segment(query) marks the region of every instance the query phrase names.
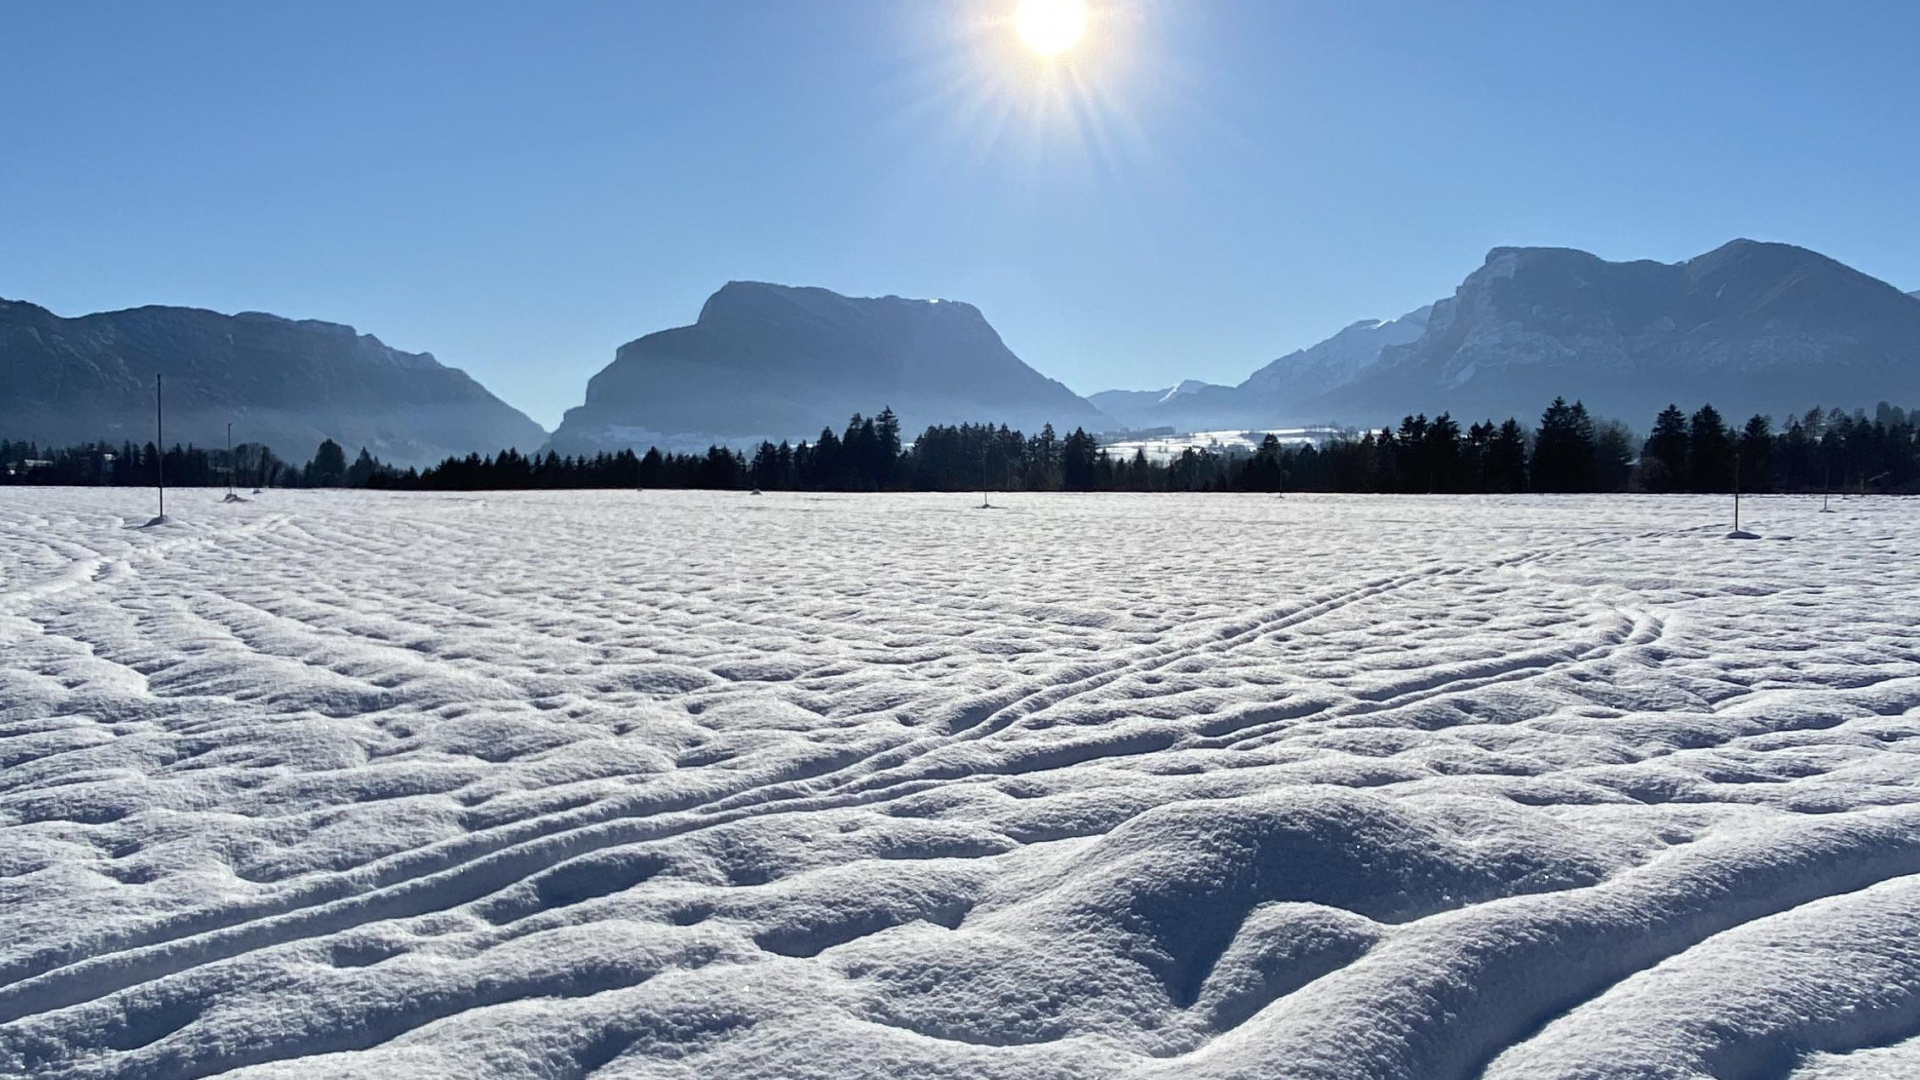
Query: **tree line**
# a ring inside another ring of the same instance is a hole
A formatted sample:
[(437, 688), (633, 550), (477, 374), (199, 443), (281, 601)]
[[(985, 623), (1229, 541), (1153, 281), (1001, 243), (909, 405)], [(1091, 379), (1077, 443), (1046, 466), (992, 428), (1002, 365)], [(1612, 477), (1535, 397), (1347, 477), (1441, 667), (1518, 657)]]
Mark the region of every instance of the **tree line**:
[[(41, 447), (30, 441), (11, 441), (0, 437), (0, 484), (152, 487), (163, 473), (169, 487), (223, 487), (231, 484), (247, 487), (337, 486), (344, 479), (344, 462), (338, 476), (316, 475), (314, 462), (302, 468), (279, 459), (266, 445), (250, 443), (233, 446), (231, 456), (226, 449), (176, 444), (163, 455), (151, 441), (143, 444), (98, 442), (59, 448)], [(315, 461), (325, 459), (325, 443)]]
[(1735, 427), (1709, 404), (1689, 414), (1672, 405), (1657, 415), (1644, 441), (1619, 421), (1595, 419), (1581, 403), (1555, 399), (1530, 431), (1515, 419), (1461, 424), (1449, 414), (1406, 416), (1398, 426), (1350, 433), (1317, 445), (1267, 436), (1253, 451), (1189, 448), (1168, 461), (1113, 453), (1081, 428), (1062, 437), (1049, 425), (1031, 436), (1001, 424), (933, 425), (908, 444), (891, 409), (870, 417), (856, 414), (839, 434), (827, 427), (814, 441), (763, 443), (745, 451), (715, 445), (700, 453), (625, 450), (576, 456), (506, 450), (451, 458), (424, 469), (397, 469), (362, 450), (350, 463), (340, 445), (327, 439), (305, 466), (285, 463), (257, 443), (236, 447), (230, 463), (224, 451), (177, 445), (162, 457), (154, 446), (92, 444), (55, 450), (0, 439), (0, 483), (152, 485), (161, 464), (171, 486), (226, 486), (259, 487), (359, 487), (400, 490), (476, 490), (630, 488), (835, 491), (1277, 491), (1444, 493), (1655, 491), (1660, 492), (1920, 492), (1920, 413), (1883, 403), (1873, 412), (1811, 409), (1779, 426), (1763, 415)]

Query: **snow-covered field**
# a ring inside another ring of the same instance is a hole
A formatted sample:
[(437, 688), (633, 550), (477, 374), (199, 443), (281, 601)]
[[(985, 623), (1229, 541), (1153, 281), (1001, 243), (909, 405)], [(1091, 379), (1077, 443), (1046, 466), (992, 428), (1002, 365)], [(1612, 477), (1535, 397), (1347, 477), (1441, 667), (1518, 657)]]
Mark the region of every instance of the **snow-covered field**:
[(1340, 432), (1329, 428), (1291, 428), (1266, 431), (1221, 430), (1103, 442), (1102, 445), (1115, 460), (1127, 461), (1137, 453), (1142, 453), (1151, 461), (1164, 464), (1178, 457), (1189, 449), (1227, 455), (1251, 455), (1259, 449), (1266, 435), (1272, 434), (1284, 445), (1321, 444)]
[(0, 491), (0, 1077), (101, 1077), (1246, 1078), (1916, 1077), (1920, 1064), (1920, 502), (1765, 499), (1749, 503), (1759, 542), (1727, 541), (1723, 499), (1050, 496), (867, 496), (609, 493), (446, 496), (271, 492), (242, 506), (177, 492), (174, 525), (148, 530), (142, 492)]

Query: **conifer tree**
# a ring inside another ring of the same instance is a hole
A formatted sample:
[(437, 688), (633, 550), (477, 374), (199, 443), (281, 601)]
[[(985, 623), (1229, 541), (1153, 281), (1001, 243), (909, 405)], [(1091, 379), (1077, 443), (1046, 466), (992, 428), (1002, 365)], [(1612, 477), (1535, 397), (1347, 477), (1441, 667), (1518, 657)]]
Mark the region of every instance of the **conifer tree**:
[(1688, 472), (1690, 490), (1697, 492), (1731, 492), (1733, 479), (1733, 437), (1720, 414), (1712, 405), (1706, 404), (1694, 413), (1689, 423)]
[(1673, 491), (1685, 486), (1689, 477), (1687, 457), (1690, 440), (1687, 417), (1677, 406), (1671, 404), (1656, 417), (1652, 432), (1643, 449), (1642, 458), (1642, 482), (1650, 491)]
[[(1104, 454), (1098, 453), (1095, 440), (1080, 428), (1076, 428), (1057, 449), (1062, 488), (1071, 491), (1092, 491), (1099, 481), (1098, 466)], [(1051, 442), (1052, 430), (1049, 424), (1044, 430), (1047, 441)]]
[(1443, 412), (1427, 425), (1422, 455), (1427, 473), (1425, 490), (1432, 492), (1448, 492), (1460, 490), (1463, 485), (1461, 433), (1459, 426), (1448, 413)]
[(306, 482), (311, 486), (323, 487), (338, 486), (344, 478), (347, 466), (343, 449), (329, 437), (321, 443), (306, 470)]
[(1490, 490), (1498, 492), (1526, 492), (1530, 486), (1529, 467), (1525, 433), (1516, 419), (1510, 417), (1502, 423), (1491, 439), (1488, 450), (1488, 471)]
[(650, 447), (646, 454), (640, 459), (637, 481), (639, 488), (655, 488), (663, 486), (664, 476), (664, 458), (657, 448)]
[(355, 461), (345, 472), (344, 481), (348, 487), (366, 487), (377, 471), (375, 462), (367, 448), (362, 447)]
[(1547, 492), (1583, 492), (1593, 490), (1592, 474), (1595, 451), (1594, 425), (1583, 404), (1577, 401), (1569, 406), (1563, 398), (1556, 398), (1544, 413), (1536, 436), (1531, 478), (1533, 490)]
[(830, 428), (823, 428), (813, 450), (813, 474), (808, 485), (812, 490), (843, 490), (845, 482), (843, 444)]
[(1748, 492), (1763, 492), (1773, 490), (1773, 462), (1774, 438), (1769, 417), (1756, 414), (1749, 419), (1740, 434), (1736, 451), (1740, 490)]
[(872, 452), (874, 482), (877, 488), (884, 489), (892, 487), (895, 481), (895, 468), (901, 453), (902, 444), (899, 419), (890, 407), (885, 407), (874, 419), (875, 441)]

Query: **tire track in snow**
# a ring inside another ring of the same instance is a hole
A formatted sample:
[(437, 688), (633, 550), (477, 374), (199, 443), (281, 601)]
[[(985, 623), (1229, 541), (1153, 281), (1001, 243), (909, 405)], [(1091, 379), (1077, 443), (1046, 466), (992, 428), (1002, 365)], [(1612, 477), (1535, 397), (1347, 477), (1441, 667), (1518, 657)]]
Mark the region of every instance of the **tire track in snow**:
[[(784, 798), (750, 798), (734, 804), (730, 795), (695, 801), (674, 811), (699, 816), (668, 823), (657, 806), (603, 808), (582, 824), (539, 819), (530, 836), (498, 844), (475, 843), (478, 853), (422, 861), (416, 848), (366, 868), (381, 884), (356, 894), (346, 874), (314, 889), (319, 906), (300, 903), (304, 896), (248, 904), (227, 913), (193, 920), (186, 927), (122, 941), (113, 952), (26, 975), (8, 971), (0, 993), (0, 1023), (90, 999), (75, 996), (80, 986), (107, 993), (259, 949), (335, 933), (370, 922), (412, 917), (476, 901), (571, 859), (616, 846), (665, 839), (770, 813), (797, 814), (869, 805), (926, 790), (908, 778), (879, 788), (797, 792)], [(1458, 567), (1443, 566), (1369, 582), (1269, 619), (1202, 635), (1221, 649), (1234, 647), (1423, 578), (1460, 572)], [(983, 737), (1030, 713), (1011, 711), (1024, 702), (1043, 699), (1036, 711), (1110, 683), (1124, 671), (1074, 681), (1062, 695), (1035, 690), (959, 731), (960, 739)], [(1149, 671), (1191, 657), (1193, 649), (1177, 645), (1147, 647)], [(871, 759), (859, 758), (824, 774), (857, 769)], [(426, 867), (398, 868), (420, 860)], [(638, 827), (608, 828), (625, 822)]]
[[(1645, 613), (1627, 614), (1628, 625), (1583, 648), (1576, 643), (1557, 647), (1530, 650), (1492, 660), (1462, 662), (1430, 669), (1426, 675), (1383, 690), (1363, 692), (1356, 701), (1332, 705), (1312, 718), (1329, 721), (1402, 709), (1417, 704), (1502, 685), (1511, 685), (1562, 674), (1634, 649), (1657, 645), (1665, 634), (1665, 619)], [(1267, 725), (1234, 732), (1232, 736), (1196, 744), (1209, 748), (1247, 749), (1264, 745), (1275, 736), (1283, 733), (1303, 718), (1286, 718)]]
[[(1189, 635), (1178, 642), (1140, 647), (1112, 668), (1059, 685), (1033, 689), (942, 736), (838, 763), (829, 756), (816, 776), (765, 783), (663, 811), (657, 807), (588, 807), (584, 823), (562, 823), (546, 817), (534, 822), (533, 835), (496, 844), (447, 842), (470, 852), (447, 859), (426, 859), (425, 869), (382, 873), (411, 861), (418, 851), (392, 856), (368, 868), (382, 884), (356, 894), (351, 886), (319, 889), (320, 909), (301, 903), (298, 896), (284, 902), (249, 905), (254, 912), (212, 922), (215, 929), (150, 939), (133, 948), (162, 951), (149, 968), (137, 964), (127, 969), (156, 972), (135, 978), (128, 986), (187, 969), (180, 958), (194, 954), (168, 948), (201, 934), (226, 935), (221, 944), (206, 946), (216, 961), (294, 940), (327, 935), (372, 921), (411, 917), (478, 900), (567, 861), (606, 848), (666, 839), (771, 813), (800, 814), (862, 806), (903, 798), (962, 777), (885, 777), (869, 780), (875, 760), (904, 750), (902, 766), (954, 742), (987, 738), (1024, 718), (1103, 687), (1127, 675), (1155, 671), (1198, 656), (1223, 653), (1416, 582), (1465, 573), (1470, 567), (1445, 563), (1409, 573), (1370, 580), (1301, 606), (1297, 604), (1253, 618), (1231, 616), (1226, 625)], [(12, 991), (32, 986), (48, 1001), (58, 996), (40, 980), (52, 980), (66, 969), (55, 967), (0, 990), (0, 1024), (13, 1017)], [(616, 830), (581, 847), (568, 839), (629, 820), (641, 822), (640, 828)], [(281, 920), (289, 936), (238, 934), (249, 925)], [(527, 861), (511, 857), (525, 847), (552, 845), (554, 853)], [(409, 896), (441, 894), (461, 898), (423, 907)], [(657, 822), (664, 812), (700, 815), (685, 823)], [(465, 882), (436, 884), (415, 894), (421, 883), (463, 877)], [(811, 781), (849, 775), (817, 791)], [(502, 878), (495, 865), (528, 868)], [(301, 913), (340, 908), (303, 922)]]
[[(390, 918), (406, 918), (472, 902), (574, 858), (611, 847), (665, 839), (770, 813), (797, 814), (869, 805), (905, 797), (960, 777), (889, 777), (865, 783), (876, 760), (897, 753), (902, 766), (950, 743), (985, 738), (1024, 718), (1103, 687), (1131, 673), (1152, 672), (1198, 656), (1222, 653), (1416, 582), (1467, 572), (1466, 565), (1443, 564), (1404, 574), (1373, 579), (1317, 600), (1254, 617), (1232, 616), (1225, 624), (1172, 643), (1143, 646), (1111, 668), (1061, 685), (1037, 687), (944, 735), (841, 762), (829, 756), (815, 775), (763, 783), (663, 811), (658, 806), (592, 806), (560, 818), (585, 817), (580, 823), (541, 818), (532, 823), (531, 835), (491, 843), (464, 837), (444, 844), (459, 854), (422, 858), (420, 849), (388, 857), (365, 869), (379, 884), (365, 890), (354, 890), (349, 874), (314, 889), (318, 907), (303, 902), (304, 894), (247, 905), (179, 933), (144, 936), (119, 948), (158, 953), (150, 962), (125, 965), (124, 972), (141, 972), (116, 990), (194, 967), (196, 951), (171, 948), (211, 934), (221, 940), (203, 947), (213, 961)], [(0, 984), (0, 1024), (16, 1016), (14, 994), (32, 988), (38, 999), (76, 1004), (53, 989), (68, 967), (54, 966), (22, 978), (6, 972), (9, 985)], [(641, 828), (615, 829), (583, 846), (568, 840), (634, 820)], [(657, 822), (665, 812), (701, 815), (686, 823)], [(527, 847), (552, 848), (552, 854), (523, 859), (513, 856)], [(434, 906), (413, 898), (436, 895), (460, 897)], [(500, 877), (499, 866), (526, 867), (515, 876)], [(247, 926), (270, 924), (277, 929), (244, 935)], [(812, 781), (842, 777), (822, 791)], [(109, 978), (103, 971), (68, 978)]]
[(288, 519), (286, 515), (270, 515), (222, 531), (191, 536), (171, 537), (140, 547), (130, 547), (126, 554), (111, 556), (77, 543), (62, 542), (79, 550), (81, 554), (69, 557), (68, 565), (51, 577), (0, 590), (0, 615), (22, 612), (51, 598), (93, 585), (108, 584), (133, 572), (134, 561), (157, 561), (182, 548), (218, 546), (232, 540), (251, 538), (281, 527)]

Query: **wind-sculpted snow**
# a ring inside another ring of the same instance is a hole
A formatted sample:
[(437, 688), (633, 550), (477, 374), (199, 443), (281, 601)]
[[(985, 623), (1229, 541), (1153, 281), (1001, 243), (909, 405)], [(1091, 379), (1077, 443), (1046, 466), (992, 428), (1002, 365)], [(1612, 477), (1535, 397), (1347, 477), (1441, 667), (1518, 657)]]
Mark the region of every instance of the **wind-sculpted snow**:
[(1920, 508), (1897, 500), (1752, 499), (1757, 542), (1728, 541), (1722, 499), (1046, 496), (863, 496), (625, 493), (447, 496), (269, 492), (243, 505), (177, 492), (160, 527), (139, 492), (13, 490), (0, 497), (0, 1077), (1090, 1078), (1905, 1078), (1920, 1070)]

